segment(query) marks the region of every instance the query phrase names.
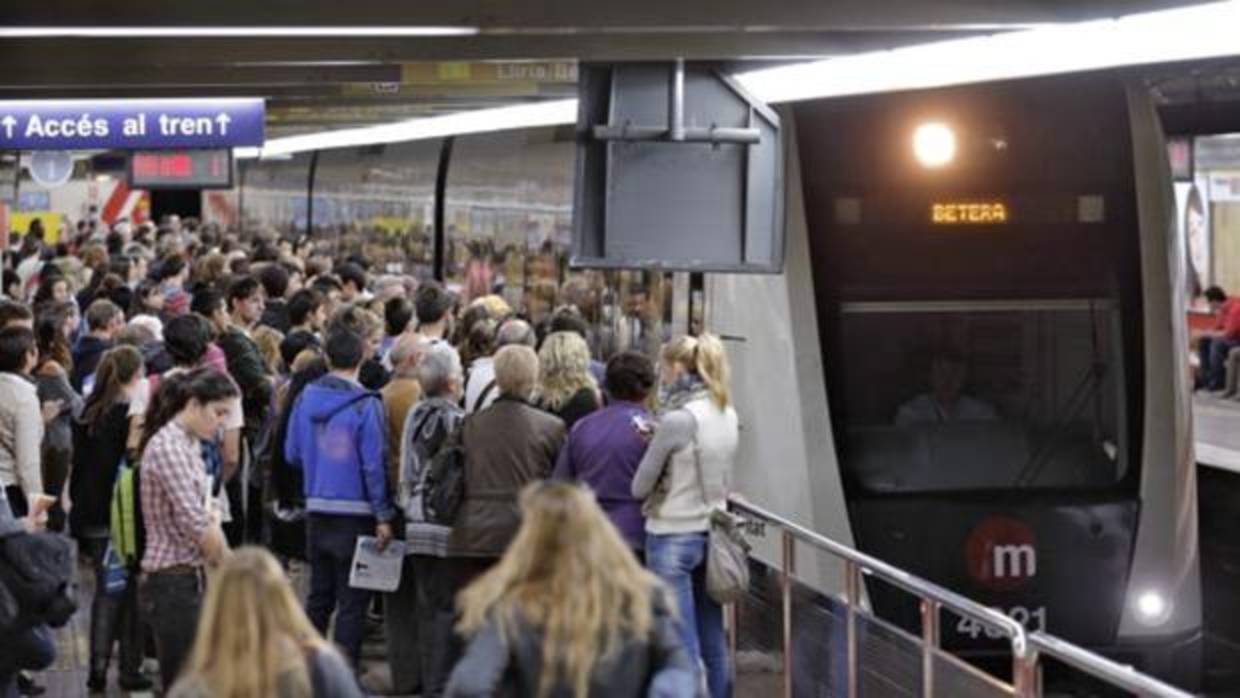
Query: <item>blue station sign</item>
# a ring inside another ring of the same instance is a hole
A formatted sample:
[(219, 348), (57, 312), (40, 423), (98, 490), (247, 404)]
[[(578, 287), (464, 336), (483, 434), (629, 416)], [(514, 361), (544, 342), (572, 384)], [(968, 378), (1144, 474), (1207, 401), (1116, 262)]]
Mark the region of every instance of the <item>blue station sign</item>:
[(260, 98), (227, 98), (219, 99), (14, 100), (0, 102), (0, 149), (11, 150), (151, 149), (176, 148), (218, 148), (263, 145), (265, 104)]

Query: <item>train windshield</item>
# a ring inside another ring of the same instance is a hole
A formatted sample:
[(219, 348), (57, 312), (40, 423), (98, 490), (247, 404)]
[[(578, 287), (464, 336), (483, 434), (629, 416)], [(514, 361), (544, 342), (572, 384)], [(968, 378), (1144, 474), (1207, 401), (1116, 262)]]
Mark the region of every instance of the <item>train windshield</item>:
[(918, 302), (844, 303), (840, 309), (840, 344), (849, 367), (836, 373), (844, 383), (835, 406), (844, 470), (853, 484), (873, 493), (1040, 488), (1103, 488), (1121, 481), (1127, 469), (1119, 311), (1106, 299), (1036, 301)]

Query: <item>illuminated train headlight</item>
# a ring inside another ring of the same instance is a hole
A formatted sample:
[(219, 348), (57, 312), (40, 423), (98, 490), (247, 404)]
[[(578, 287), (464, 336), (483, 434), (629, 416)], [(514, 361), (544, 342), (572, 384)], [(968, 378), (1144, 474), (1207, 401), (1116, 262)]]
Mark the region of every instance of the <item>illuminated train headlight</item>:
[(1134, 602), (1134, 607), (1138, 620), (1143, 624), (1152, 626), (1164, 624), (1170, 617), (1172, 608), (1170, 602), (1163, 594), (1156, 590), (1147, 590), (1139, 593)]
[(952, 129), (945, 124), (937, 122), (930, 122), (918, 126), (913, 135), (913, 147), (916, 158), (924, 166), (930, 168), (938, 168), (949, 164), (954, 158), (956, 151), (956, 137)]

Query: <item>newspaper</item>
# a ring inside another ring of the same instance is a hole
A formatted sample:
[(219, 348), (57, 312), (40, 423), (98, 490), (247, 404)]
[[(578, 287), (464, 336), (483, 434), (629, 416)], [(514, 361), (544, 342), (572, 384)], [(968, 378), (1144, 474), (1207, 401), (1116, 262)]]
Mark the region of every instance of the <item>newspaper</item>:
[(391, 540), (383, 551), (379, 550), (376, 537), (371, 536), (359, 536), (356, 546), (349, 577), (349, 585), (354, 588), (383, 592), (392, 592), (399, 588), (403, 561), (405, 554), (405, 542), (400, 540)]

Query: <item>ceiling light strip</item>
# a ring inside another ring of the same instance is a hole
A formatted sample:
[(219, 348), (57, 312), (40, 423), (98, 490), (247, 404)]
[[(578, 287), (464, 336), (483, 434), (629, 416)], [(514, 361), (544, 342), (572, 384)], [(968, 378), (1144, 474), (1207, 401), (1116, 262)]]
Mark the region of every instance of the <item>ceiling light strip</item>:
[(434, 37), (473, 36), (479, 33), (478, 27), (458, 26), (67, 26), (63, 27), (50, 26), (46, 27), (0, 27), (0, 38), (156, 38), (275, 38)]
[[(1234, 36), (1240, 24), (1240, 0), (1231, 1), (1127, 16), (1119, 19), (1086, 22), (925, 44), (740, 73), (734, 77), (755, 97), (768, 103), (944, 86), (1005, 79), (1240, 55), (1240, 43)], [(263, 155), (281, 155), (312, 150), (424, 139), (502, 130), (574, 123), (577, 115), (576, 99), (567, 99), (528, 105), (493, 108), (383, 125), (280, 138), (268, 142), (261, 151)]]

